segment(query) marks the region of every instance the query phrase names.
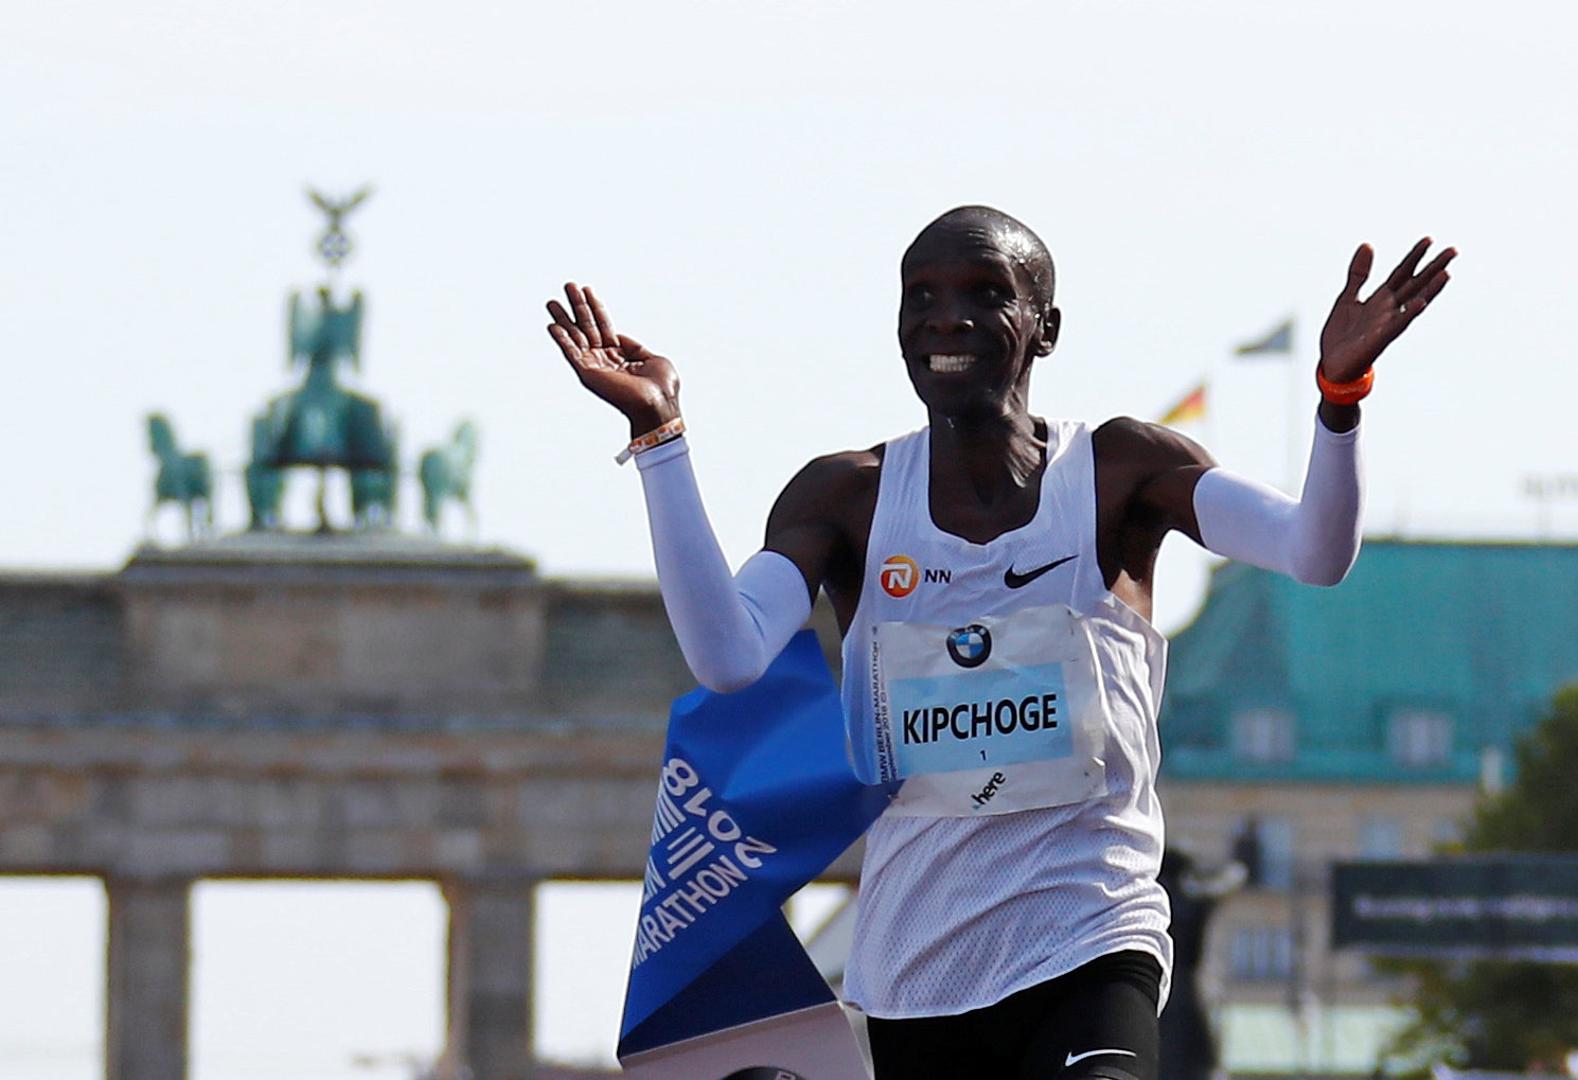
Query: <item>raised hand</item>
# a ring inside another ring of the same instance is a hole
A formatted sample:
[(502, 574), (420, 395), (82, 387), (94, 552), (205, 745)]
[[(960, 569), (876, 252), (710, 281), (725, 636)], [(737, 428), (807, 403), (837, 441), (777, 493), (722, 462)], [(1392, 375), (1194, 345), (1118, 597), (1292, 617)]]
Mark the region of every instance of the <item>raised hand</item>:
[(1360, 378), (1383, 352), (1444, 288), (1449, 278), (1446, 267), (1458, 253), (1451, 247), (1441, 252), (1421, 271), (1415, 271), (1432, 242), (1428, 237), (1421, 239), (1368, 299), (1360, 301), (1358, 293), (1368, 278), (1375, 253), (1368, 243), (1360, 245), (1350, 264), (1347, 284), (1339, 295), (1320, 336), (1321, 370), (1329, 381), (1342, 384)]
[(632, 440), (679, 415), (679, 379), (673, 365), (665, 358), (655, 354), (629, 336), (616, 333), (606, 309), (589, 287), (584, 288), (572, 282), (564, 287), (570, 310), (553, 299), (546, 305), (553, 322), (546, 328), (585, 387), (620, 411), (629, 420)]

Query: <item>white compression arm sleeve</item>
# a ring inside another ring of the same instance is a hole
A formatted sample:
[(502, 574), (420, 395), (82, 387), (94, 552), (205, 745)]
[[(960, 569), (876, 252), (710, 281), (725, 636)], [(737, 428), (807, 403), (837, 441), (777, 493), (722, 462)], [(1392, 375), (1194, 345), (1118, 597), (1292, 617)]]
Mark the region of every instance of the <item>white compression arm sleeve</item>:
[(1305, 584), (1334, 585), (1343, 579), (1357, 557), (1361, 541), (1363, 489), (1357, 427), (1345, 433), (1333, 433), (1317, 418), (1313, 445), (1301, 498), (1297, 501), (1271, 487), (1218, 468), (1206, 472), (1197, 483), (1193, 498), (1202, 543), (1214, 553), (1289, 575)]
[(688, 666), (702, 685), (717, 692), (734, 692), (758, 679), (812, 612), (805, 578), (787, 556), (767, 550), (758, 551), (733, 577), (707, 518), (693, 472), (685, 439), (681, 437), (637, 456), (647, 507), (660, 589), (668, 616)]

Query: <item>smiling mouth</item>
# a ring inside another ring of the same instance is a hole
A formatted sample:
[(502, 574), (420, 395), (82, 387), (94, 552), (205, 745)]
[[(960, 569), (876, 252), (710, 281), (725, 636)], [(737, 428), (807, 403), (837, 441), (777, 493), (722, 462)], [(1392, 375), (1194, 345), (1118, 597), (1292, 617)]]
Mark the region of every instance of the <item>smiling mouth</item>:
[(931, 354), (926, 357), (928, 369), (933, 372), (944, 373), (959, 373), (967, 370), (975, 364), (977, 357), (972, 354)]

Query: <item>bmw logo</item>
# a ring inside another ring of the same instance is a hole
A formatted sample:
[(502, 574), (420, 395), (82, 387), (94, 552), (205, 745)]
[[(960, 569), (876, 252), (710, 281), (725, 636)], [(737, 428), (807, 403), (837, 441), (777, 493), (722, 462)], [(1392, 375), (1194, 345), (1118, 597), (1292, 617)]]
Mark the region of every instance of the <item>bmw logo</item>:
[(962, 667), (969, 668), (977, 667), (986, 661), (991, 652), (992, 645), (990, 632), (983, 626), (975, 624), (951, 630), (946, 641), (947, 651), (952, 660)]
[(757, 1066), (734, 1071), (722, 1080), (806, 1080), (801, 1075), (790, 1070), (768, 1066)]

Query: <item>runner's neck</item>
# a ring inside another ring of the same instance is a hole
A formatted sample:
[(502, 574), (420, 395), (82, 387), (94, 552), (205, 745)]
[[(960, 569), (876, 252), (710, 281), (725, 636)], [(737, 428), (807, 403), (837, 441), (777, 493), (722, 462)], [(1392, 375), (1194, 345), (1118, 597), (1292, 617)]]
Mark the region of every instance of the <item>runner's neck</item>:
[(1006, 414), (987, 418), (931, 417), (931, 476), (948, 491), (969, 490), (981, 508), (990, 508), (1017, 500), (1032, 486), (1044, 463), (1047, 430), (1045, 423), (1031, 416), (1022, 406)]

